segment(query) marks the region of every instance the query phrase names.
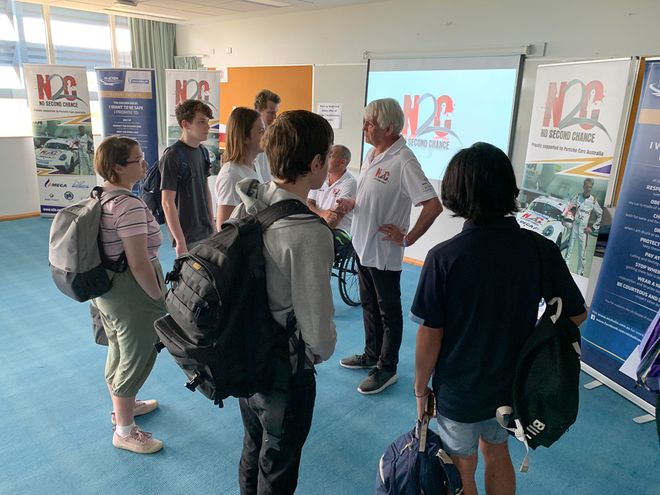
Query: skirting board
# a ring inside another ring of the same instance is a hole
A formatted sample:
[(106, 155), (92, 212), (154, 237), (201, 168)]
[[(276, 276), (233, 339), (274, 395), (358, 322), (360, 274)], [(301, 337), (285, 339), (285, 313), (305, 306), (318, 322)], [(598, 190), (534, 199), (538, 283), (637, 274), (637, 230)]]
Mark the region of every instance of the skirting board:
[(603, 374), (583, 362), (582, 361), (581, 368), (583, 371), (621, 395), (642, 409), (655, 417), (655, 410), (654, 406), (646, 402), (626, 389)]
[(18, 214), (16, 215), (0, 216), (0, 221), (7, 221), (23, 219), (28, 218), (37, 217), (41, 214), (38, 212), (29, 212), (31, 213)]

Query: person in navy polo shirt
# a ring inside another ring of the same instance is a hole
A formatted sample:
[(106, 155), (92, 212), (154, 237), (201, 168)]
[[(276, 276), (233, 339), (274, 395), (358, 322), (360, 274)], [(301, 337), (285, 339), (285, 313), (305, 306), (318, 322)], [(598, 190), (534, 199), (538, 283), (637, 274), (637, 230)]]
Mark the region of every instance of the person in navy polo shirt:
[[(513, 214), (517, 209), (516, 198), (518, 191), (511, 162), (500, 149), (485, 143), (477, 143), (453, 156), (442, 181), (441, 196), (445, 207), (466, 220), (462, 232), (433, 248), (425, 260), (411, 311), (411, 318), (418, 323), (414, 390), (419, 418), (424, 411), (429, 393), (429, 379), (433, 376), (432, 387), (437, 400), (439, 434), (461, 475), (465, 495), (477, 494), (475, 473), (479, 448), (485, 461), (485, 485), (488, 493), (515, 494), (515, 476), (507, 445), (508, 433), (495, 419), (497, 407), (511, 403), (515, 363), (526, 338), (535, 325), (541, 296), (540, 263), (533, 238), (519, 227)], [(586, 317), (584, 300), (555, 244), (545, 239), (552, 254), (552, 291), (563, 299), (565, 312), (578, 326)]]

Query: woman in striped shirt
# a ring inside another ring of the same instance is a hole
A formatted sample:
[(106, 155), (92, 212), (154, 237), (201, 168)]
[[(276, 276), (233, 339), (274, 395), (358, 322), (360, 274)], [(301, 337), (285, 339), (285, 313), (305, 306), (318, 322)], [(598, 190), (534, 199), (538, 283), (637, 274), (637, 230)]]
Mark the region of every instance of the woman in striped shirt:
[(136, 141), (126, 137), (113, 136), (104, 140), (96, 151), (94, 164), (96, 172), (106, 180), (102, 185), (105, 194), (110, 191), (121, 190), (127, 193), (104, 203), (101, 224), (101, 237), (105, 254), (112, 261), (119, 260), (125, 252), (126, 271), (114, 273), (111, 290), (93, 301), (100, 311), (109, 343), (105, 374), (113, 405), (112, 420), (115, 425), (113, 446), (138, 453), (152, 453), (162, 449), (163, 443), (141, 430), (134, 424), (134, 417), (153, 411), (158, 405), (155, 400), (136, 400), (137, 393), (146, 380), (155, 362), (156, 354), (153, 344), (158, 340), (152, 323), (166, 313), (164, 302), (164, 286), (162, 270), (157, 257), (162, 238), (160, 227), (143, 201), (130, 193), (137, 181), (144, 177), (147, 165), (140, 147)]

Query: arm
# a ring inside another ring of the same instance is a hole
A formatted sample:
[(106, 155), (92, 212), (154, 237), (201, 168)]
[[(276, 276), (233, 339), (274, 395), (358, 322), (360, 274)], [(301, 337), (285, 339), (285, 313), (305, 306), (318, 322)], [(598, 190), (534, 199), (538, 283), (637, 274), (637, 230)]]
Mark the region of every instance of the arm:
[(149, 259), (147, 249), (147, 234), (140, 234), (131, 237), (121, 238), (122, 243), (130, 270), (140, 286), (150, 298), (156, 300), (162, 298), (163, 294), (153, 267)]
[(422, 210), (414, 226), (407, 234), (401, 231), (399, 227), (392, 224), (386, 224), (380, 227), (378, 231), (387, 234), (385, 239), (403, 247), (403, 239), (407, 236), (408, 245), (412, 245), (428, 230), (435, 220), (443, 210), (442, 206), (438, 198), (436, 197), (422, 202)]
[(594, 199), (593, 211), (596, 215), (596, 220), (592, 225), (585, 228), (585, 233), (591, 233), (593, 229), (597, 231), (599, 230), (602, 219), (603, 210), (600, 206), (596, 199)]
[(418, 418), (420, 419), (426, 407), (427, 398), (430, 390), (428, 385), (437, 361), (441, 348), (443, 333), (443, 329), (439, 328), (431, 328), (420, 324), (418, 331), (416, 341), (415, 373), (414, 386), (414, 393), (416, 397)]
[(323, 210), (317, 207), (315, 200), (308, 198), (307, 205), (310, 209), (312, 211), (324, 219), (329, 226), (334, 229), (343, 218), (344, 214), (336, 212), (329, 210)]
[(179, 221), (178, 212), (175, 201), (176, 195), (176, 191), (163, 189), (161, 192), (162, 195), (161, 200), (163, 210), (168, 228), (175, 242), (175, 249), (177, 257), (187, 253), (187, 247), (184, 235)]
[(586, 311), (576, 316), (570, 316), (569, 318), (575, 325), (579, 327), (586, 319), (587, 317), (587, 313)]
[(209, 188), (208, 182), (208, 178), (207, 176), (206, 189), (206, 194), (207, 208), (209, 219), (210, 224), (212, 227), (215, 223), (214, 220), (213, 205), (210, 187)]
[(232, 205), (218, 205), (217, 212), (217, 218), (216, 223), (217, 231), (220, 231), (223, 223), (230, 218), (236, 206)]

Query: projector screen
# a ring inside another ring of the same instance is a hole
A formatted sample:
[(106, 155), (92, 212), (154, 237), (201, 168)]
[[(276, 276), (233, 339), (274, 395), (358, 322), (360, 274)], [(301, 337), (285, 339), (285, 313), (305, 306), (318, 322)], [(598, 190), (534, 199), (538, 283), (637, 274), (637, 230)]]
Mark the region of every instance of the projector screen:
[[(457, 151), (479, 141), (491, 143), (510, 155), (510, 146), (516, 106), (522, 55), (508, 56), (429, 59), (369, 59), (366, 101), (389, 97), (396, 99), (404, 110), (405, 122), (402, 134), (410, 148), (415, 154), (428, 178), (434, 180), (441, 180), (449, 161)], [(365, 142), (363, 148), (363, 160), (371, 146)]]

